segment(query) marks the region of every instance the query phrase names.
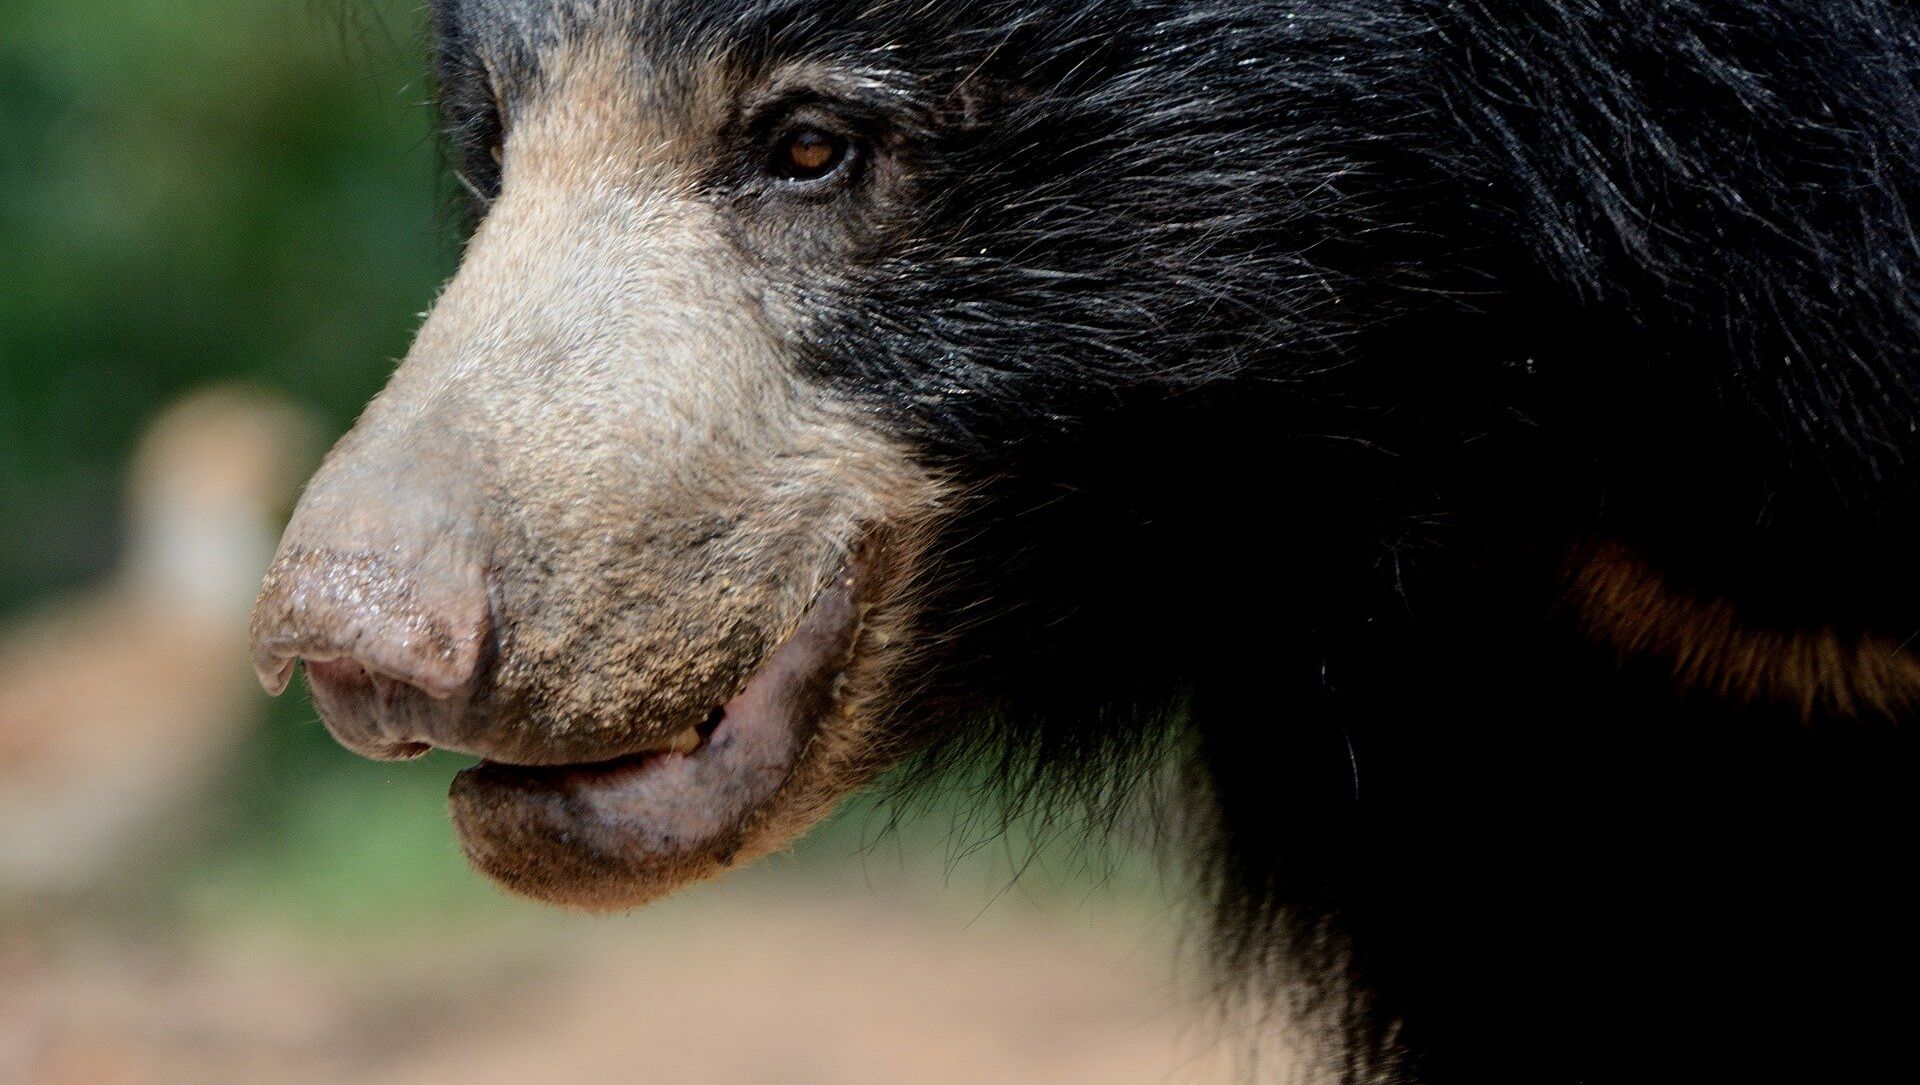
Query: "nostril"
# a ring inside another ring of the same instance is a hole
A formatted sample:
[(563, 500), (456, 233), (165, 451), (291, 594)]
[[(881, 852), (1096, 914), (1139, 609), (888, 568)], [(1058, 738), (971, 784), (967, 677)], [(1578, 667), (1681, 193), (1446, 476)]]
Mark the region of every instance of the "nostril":
[(343, 691), (372, 684), (372, 676), (362, 665), (350, 659), (306, 659), (305, 664), (310, 683), (318, 683)]
[(351, 695), (363, 700), (373, 707), (386, 711), (394, 711), (409, 694), (431, 694), (406, 680), (378, 672), (351, 658), (309, 660), (305, 660), (309, 683), (323, 686), (336, 695)]
[(374, 722), (404, 715), (401, 703), (413, 688), (392, 678), (371, 671), (353, 659), (322, 659), (305, 661), (309, 691), (322, 709), (322, 714), (341, 740), (368, 756), (383, 760), (410, 759), (424, 754), (433, 748), (429, 742), (387, 734), (391, 724)]

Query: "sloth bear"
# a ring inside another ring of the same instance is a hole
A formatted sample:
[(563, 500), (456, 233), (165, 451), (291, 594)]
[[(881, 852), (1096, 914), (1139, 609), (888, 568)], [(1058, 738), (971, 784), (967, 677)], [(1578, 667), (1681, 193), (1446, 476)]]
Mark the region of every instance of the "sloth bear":
[(1129, 782), (1165, 750), (1186, 761), (1226, 986), (1272, 1007), (1289, 1081), (1422, 1083), (1839, 1080), (1900, 1072), (1915, 1014), (1916, 715), (1920, 713), (1920, 472), (1920, 12), (1892, 0), (434, 0), (441, 105), (475, 214), (470, 246), (402, 366), (311, 482), (267, 578), (252, 629), (256, 665), (276, 690), (304, 660), (313, 699), (342, 743), (377, 758), (448, 747), (483, 759), (453, 785), (452, 818), (474, 864), (513, 891), (578, 907), (623, 909), (783, 846), (885, 767), (997, 754), (1008, 789), (1049, 801)]

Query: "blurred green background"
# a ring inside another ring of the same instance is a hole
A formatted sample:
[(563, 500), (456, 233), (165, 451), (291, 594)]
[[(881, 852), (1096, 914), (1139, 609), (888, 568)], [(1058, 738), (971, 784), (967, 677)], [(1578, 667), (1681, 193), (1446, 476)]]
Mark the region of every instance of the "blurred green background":
[(0, 344), (0, 539), (0, 608), (83, 579), (111, 559), (110, 522), (131, 443), (156, 405), (207, 381), (244, 378), (286, 391), (342, 427), (381, 382), (458, 251), (449, 195), (436, 162), (429, 87), (420, 79), (418, 4), (364, 0), (352, 5), (184, 0), (151, 3), (9, 0), (0, 10)]

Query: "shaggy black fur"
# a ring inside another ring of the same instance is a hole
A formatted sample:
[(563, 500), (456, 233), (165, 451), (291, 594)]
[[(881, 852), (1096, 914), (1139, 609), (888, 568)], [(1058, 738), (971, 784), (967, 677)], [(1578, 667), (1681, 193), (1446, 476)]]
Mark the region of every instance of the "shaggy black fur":
[(1677, 584), (1771, 626), (1906, 638), (1920, 620), (1914, 459), (1920, 454), (1920, 14), (1902, 0), (718, 0), (704, 3), (439, 0), (440, 76), (464, 171), (485, 202), (501, 104), (482, 54), (516, 73), (503, 94), (536, 84), (545, 42), (611, 23), (645, 41), (660, 80), (723, 55), (748, 74), (799, 57), (868, 77), (844, 103), (901, 156), (912, 197), (870, 227), (859, 259), (803, 291), (819, 322), (795, 345), (822, 385), (869, 408), (977, 495), (951, 532), (936, 600), (947, 634), (911, 727), (949, 735), (934, 760), (998, 743), (1012, 779), (1056, 768), (1044, 790), (1141, 762), (1182, 721), (1197, 735), (1196, 789), (1215, 809), (1221, 950), (1320, 1036), (1317, 1071), (1333, 1081), (1517, 1082), (1841, 1080), (1908, 1061), (1914, 985), (1916, 758), (1904, 711), (1817, 719), (1677, 688), (1659, 665), (1615, 659), (1577, 634), (1558, 596), (1568, 546), (1593, 535), (1627, 541)]

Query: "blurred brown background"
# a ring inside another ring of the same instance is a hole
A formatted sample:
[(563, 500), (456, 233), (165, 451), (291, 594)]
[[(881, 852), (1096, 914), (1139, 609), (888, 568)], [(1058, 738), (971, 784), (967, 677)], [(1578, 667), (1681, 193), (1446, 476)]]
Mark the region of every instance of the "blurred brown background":
[(1171, 1082), (1219, 1080), (1223, 1034), (1199, 1009), (1167, 879), (1123, 838), (1092, 849), (1020, 823), (1001, 835), (998, 814), (961, 780), (907, 813), (859, 802), (789, 855), (639, 914), (599, 919), (567, 916), (501, 897), (463, 867), (441, 806), (457, 757), (376, 766), (333, 747), (299, 693), (271, 703), (253, 687), (242, 642), (251, 592), (300, 476), (378, 386), (458, 252), (457, 218), (435, 144), (416, 2), (9, 0), (0, 5), (0, 1082)]

